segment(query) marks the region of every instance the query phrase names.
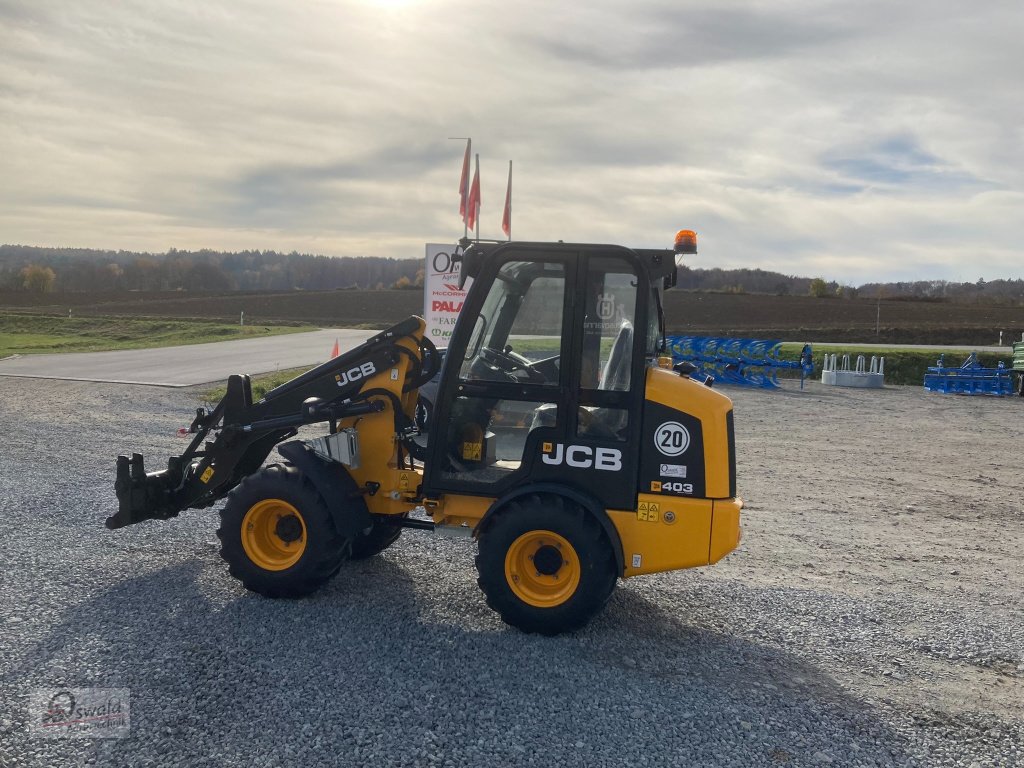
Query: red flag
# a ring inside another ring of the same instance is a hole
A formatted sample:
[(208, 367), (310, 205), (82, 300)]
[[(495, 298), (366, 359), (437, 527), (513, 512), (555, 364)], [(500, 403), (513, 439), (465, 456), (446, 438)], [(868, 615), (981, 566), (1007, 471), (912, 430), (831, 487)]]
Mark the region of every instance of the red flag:
[(501, 227), (506, 236), (511, 237), (511, 201), (512, 179), (512, 163), (510, 160), (506, 197), (502, 219)]
[(467, 144), (464, 156), (464, 161), (461, 175), (459, 191), (460, 191), (460, 215), (463, 221), (467, 222), (467, 199), (469, 192), (469, 173), (471, 146), (471, 139), (467, 139)]
[(467, 203), (468, 227), (473, 230), (476, 227), (480, 209), (481, 199), (479, 175), (479, 155), (475, 156), (475, 170), (472, 183)]

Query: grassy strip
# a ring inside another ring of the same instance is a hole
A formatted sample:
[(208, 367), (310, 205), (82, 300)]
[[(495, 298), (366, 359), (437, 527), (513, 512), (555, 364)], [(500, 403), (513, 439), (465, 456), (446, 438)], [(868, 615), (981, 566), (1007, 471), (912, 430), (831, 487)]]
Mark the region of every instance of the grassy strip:
[[(302, 367), (282, 370), (251, 377), (252, 396), (254, 402), (264, 397), (266, 393), (280, 385), (289, 381), (315, 366), (310, 366), (306, 368)], [(226, 394), (226, 381), (225, 384), (211, 390), (206, 391), (201, 395), (204, 401), (215, 404), (221, 400)]]
[[(937, 358), (943, 352), (936, 350), (907, 350), (896, 348), (870, 348), (851, 346), (830, 346), (814, 348), (815, 368), (815, 378), (820, 378), (823, 354), (835, 352), (840, 358), (842, 354), (851, 354), (851, 367), (855, 367), (857, 354), (864, 354), (868, 365), (872, 354), (885, 357), (885, 382), (889, 384), (922, 385), (927, 367), (936, 365)], [(296, 368), (253, 377), (252, 386), (254, 400), (260, 399), (269, 391), (308, 370), (304, 368)], [(534, 340), (513, 340), (515, 349), (521, 353), (534, 352), (557, 354), (557, 347), (552, 352), (550, 340)], [(781, 348), (780, 358), (786, 360), (797, 360), (804, 345), (797, 343), (784, 343)], [(1013, 360), (993, 354), (978, 354), (979, 362), (985, 367), (995, 368), (1001, 359), (1009, 367)], [(949, 367), (958, 366), (967, 358), (967, 352), (953, 350), (945, 353), (944, 364)], [(204, 398), (213, 403), (219, 402), (226, 393), (226, 388), (222, 386), (203, 394)], [(780, 378), (799, 378), (800, 374), (798, 370), (780, 372)]]
[[(855, 368), (857, 356), (863, 354), (868, 368), (872, 354), (884, 358), (884, 379), (887, 384), (908, 385), (922, 385), (928, 367), (935, 366), (940, 355), (944, 355), (942, 364), (947, 367), (959, 367), (971, 353), (961, 350), (912, 350), (896, 348), (868, 348), (855, 346), (829, 345), (814, 348), (815, 374), (819, 378), (824, 354), (836, 353), (838, 360), (844, 354), (849, 354), (851, 368)], [(992, 353), (979, 353), (977, 357), (979, 364), (987, 368), (996, 368), (1001, 360), (1008, 369), (1012, 364), (1012, 356)], [(798, 358), (802, 344), (782, 344), (780, 358), (788, 360)]]
[(15, 354), (31, 354), (102, 351), (162, 347), (262, 337), (311, 330), (307, 327), (254, 325), (248, 326), (199, 320), (111, 317), (72, 317), (49, 315), (5, 314), (0, 317), (0, 358)]

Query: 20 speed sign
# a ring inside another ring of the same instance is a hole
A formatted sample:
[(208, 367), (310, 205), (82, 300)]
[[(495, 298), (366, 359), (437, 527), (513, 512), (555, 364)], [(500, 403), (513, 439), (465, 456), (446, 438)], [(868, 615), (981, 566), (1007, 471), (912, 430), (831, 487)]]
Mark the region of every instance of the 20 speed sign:
[(690, 436), (688, 431), (680, 422), (670, 421), (661, 424), (655, 431), (654, 439), (656, 447), (663, 455), (672, 457), (680, 455), (686, 451), (690, 444)]

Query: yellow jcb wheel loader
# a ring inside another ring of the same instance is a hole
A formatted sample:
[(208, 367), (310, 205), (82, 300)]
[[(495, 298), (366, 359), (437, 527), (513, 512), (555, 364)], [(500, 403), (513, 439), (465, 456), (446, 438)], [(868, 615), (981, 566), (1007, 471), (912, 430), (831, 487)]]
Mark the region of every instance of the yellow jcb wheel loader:
[[(412, 316), (358, 347), (285, 383), (254, 403), (248, 375), (231, 375), (224, 399), (210, 411), (199, 409), (189, 430), (195, 435), (184, 454), (169, 459), (166, 470), (147, 474), (141, 454), (118, 457), (116, 491), (120, 510), (106, 521), (109, 528), (177, 516), (183, 509), (207, 507), (225, 497), (218, 534), (229, 571), (249, 589), (270, 597), (299, 597), (314, 591), (351, 559), (371, 557), (388, 547), (405, 528), (461, 534), (476, 538), (478, 581), (488, 603), (507, 623), (525, 631), (552, 635), (581, 627), (608, 601), (618, 578), (711, 564), (738, 546), (741, 502), (736, 495), (732, 404), (728, 398), (671, 363), (665, 352), (660, 291), (675, 283), (675, 253), (696, 253), (696, 235), (684, 229), (672, 250), (642, 250), (610, 245), (462, 241), (459, 280), (473, 282), (444, 355), (426, 338), (424, 320)], [(434, 389), (429, 414), (417, 411), (419, 389), (429, 384)], [(322, 436), (290, 440), (306, 425), (323, 425)], [(265, 463), (275, 447), (281, 461)]]

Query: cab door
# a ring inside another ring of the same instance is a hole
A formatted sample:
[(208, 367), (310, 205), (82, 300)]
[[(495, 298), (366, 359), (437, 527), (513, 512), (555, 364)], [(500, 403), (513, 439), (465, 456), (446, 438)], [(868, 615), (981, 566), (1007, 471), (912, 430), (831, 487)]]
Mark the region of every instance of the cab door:
[(606, 507), (630, 509), (635, 505), (640, 411), (642, 404), (649, 286), (638, 259), (629, 249), (609, 247), (513, 244), (496, 248), (476, 281), (474, 291), (464, 308), (445, 359), (446, 372), (435, 408), (425, 483), (426, 493), (450, 492), (495, 497), (528, 482), (553, 482), (574, 487), (599, 498)]
[(634, 253), (624, 248), (592, 247), (579, 252), (570, 362), (564, 440), (541, 445), (542, 457), (530, 479), (570, 484), (598, 498), (606, 508), (635, 509), (639, 453), (640, 416), (644, 397), (644, 373), (649, 289), (645, 272)]
[(564, 365), (571, 351), (572, 299), (576, 276), (574, 255), (562, 248), (513, 244), (496, 248), (481, 271), (464, 306), (445, 358), (445, 372), (434, 409), (425, 482), (426, 493), (448, 492), (497, 497), (528, 478), (543, 443), (563, 439), (566, 427), (566, 407), (570, 381)]

